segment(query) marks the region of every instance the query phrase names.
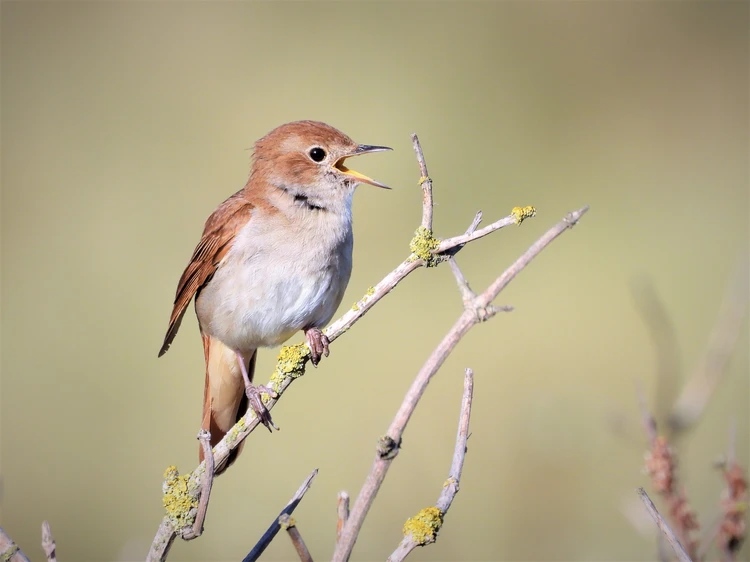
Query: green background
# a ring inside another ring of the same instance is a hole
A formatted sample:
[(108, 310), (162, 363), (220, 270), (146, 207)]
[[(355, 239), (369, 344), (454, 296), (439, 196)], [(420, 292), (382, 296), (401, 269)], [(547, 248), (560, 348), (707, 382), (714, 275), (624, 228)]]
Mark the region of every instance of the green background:
[[(464, 479), (437, 544), (412, 554), (413, 560), (654, 560), (654, 532), (632, 490), (649, 482), (641, 471), (645, 447), (634, 390), (639, 379), (654, 403), (658, 350), (640, 307), (650, 286), (666, 311), (678, 344), (679, 386), (700, 361), (738, 256), (748, 251), (748, 2), (275, 2), (3, 2), (2, 16), (2, 527), (37, 561), (41, 520), (50, 520), (61, 561), (142, 560), (161, 517), (161, 474), (170, 463), (187, 472), (195, 466), (203, 384), (202, 350), (192, 307), (171, 351), (157, 360), (176, 284), (211, 210), (245, 183), (253, 141), (283, 122), (306, 118), (327, 121), (362, 143), (391, 145), (395, 152), (361, 158), (356, 168), (395, 187), (390, 193), (363, 184), (355, 197), (355, 264), (342, 312), (405, 257), (422, 209), (419, 174), (408, 134), (419, 133), (435, 187), (435, 232), (443, 238), (463, 232), (479, 208), (488, 224), (518, 205), (536, 205), (538, 217), (467, 246), (457, 258), (474, 289), (482, 289), (564, 213), (589, 203), (591, 210), (574, 230), (563, 235), (508, 287), (497, 302), (517, 307), (470, 332), (434, 379), (404, 436), (404, 445), (362, 531), (353, 559), (382, 560), (397, 546), (403, 520), (435, 501), (449, 470), (465, 366), (476, 370), (474, 410)], [(237, 464), (215, 483), (203, 538), (176, 544), (169, 560), (240, 560), (315, 466), (321, 473), (294, 516), (316, 560), (330, 557), (335, 536), (336, 493), (343, 488), (355, 496), (373, 459), (373, 451), (419, 367), (462, 310), (448, 266), (415, 272), (332, 347), (332, 356), (292, 387), (273, 413), (280, 433), (255, 432)], [(681, 444), (681, 476), (706, 528), (718, 512), (723, 479), (711, 464), (727, 448), (728, 428), (736, 420), (739, 460), (748, 465), (748, 332), (745, 324), (726, 375), (699, 424)], [(281, 535), (266, 553), (268, 561), (296, 558), (288, 539)], [(270, 375), (277, 350), (259, 356), (259, 379)]]

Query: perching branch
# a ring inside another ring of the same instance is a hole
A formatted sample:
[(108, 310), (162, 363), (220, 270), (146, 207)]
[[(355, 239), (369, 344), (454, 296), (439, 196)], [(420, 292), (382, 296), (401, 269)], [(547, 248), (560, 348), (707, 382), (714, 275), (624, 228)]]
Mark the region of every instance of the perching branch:
[(275, 537), (281, 527), (279, 523), (282, 516), (290, 516), (294, 511), (310, 487), (319, 470), (315, 469), (305, 480), (287, 504), (275, 519), (266, 532), (243, 560), (242, 562), (256, 562)]
[(422, 510), (417, 516), (408, 520), (404, 527), (404, 538), (388, 559), (388, 562), (401, 562), (418, 546), (423, 546), (436, 541), (437, 534), (446, 514), (459, 490), (461, 474), (467, 450), (466, 446), (469, 435), (469, 425), (473, 395), (473, 373), (472, 369), (466, 369), (464, 380), (464, 388), (455, 449), (448, 478), (444, 484), (435, 507)]
[[(411, 254), (338, 319), (328, 326), (325, 333), (331, 343), (346, 332), (380, 300), (392, 290), (409, 274), (420, 267), (432, 267), (454, 255), (468, 243), (507, 226), (517, 224), (535, 215), (534, 207), (515, 207), (509, 215), (481, 229), (476, 229), (482, 215), (477, 215), (465, 234), (442, 240), (435, 238), (430, 228), (424, 225), (432, 225), (432, 182), (428, 179), (420, 182), (424, 195), (423, 200), (422, 223), (410, 245)], [(436, 369), (460, 338), (474, 323), (488, 319), (500, 309), (492, 307), (490, 303), (515, 275), (548, 244), (561, 233), (578, 221), (589, 208), (585, 207), (568, 216), (546, 234), (533, 246), (482, 295), (478, 297), (461, 317), (455, 341), (441, 344), (440, 352), (432, 360)], [(267, 410), (271, 410), (294, 380), (304, 374), (310, 351), (306, 343), (282, 347), (275, 369), (267, 386), (277, 394), (274, 398), (264, 397)], [(251, 408), (213, 449), (213, 458), (216, 466), (222, 466), (231, 451), (237, 447), (260, 424)], [(170, 517), (165, 517), (158, 529), (146, 562), (165, 560), (175, 536), (185, 536), (185, 529), (176, 529)], [(190, 490), (199, 490), (207, 468), (205, 460), (190, 475), (188, 486)], [(414, 134), (414, 144), (421, 170), (426, 168), (423, 155), (418, 140)]]
[(655, 506), (643, 488), (637, 488), (637, 492), (644, 504), (646, 508), (658, 527), (662, 532), (667, 540), (674, 550), (680, 562), (692, 562), (690, 557), (667, 523), (659, 513)]

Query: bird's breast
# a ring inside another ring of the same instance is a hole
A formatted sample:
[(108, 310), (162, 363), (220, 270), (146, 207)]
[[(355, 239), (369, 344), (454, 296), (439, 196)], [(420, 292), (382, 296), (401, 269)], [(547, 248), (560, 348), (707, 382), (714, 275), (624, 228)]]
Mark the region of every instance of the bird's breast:
[(202, 331), (216, 337), (233, 350), (248, 351), (260, 347), (280, 345), (296, 332), (311, 327), (322, 327), (329, 322), (339, 305), (351, 273), (353, 241), (349, 217), (327, 216), (325, 212), (317, 211), (307, 214), (304, 220), (290, 220), (285, 216), (255, 214), (238, 233), (233, 245), (196, 301), (196, 310)]

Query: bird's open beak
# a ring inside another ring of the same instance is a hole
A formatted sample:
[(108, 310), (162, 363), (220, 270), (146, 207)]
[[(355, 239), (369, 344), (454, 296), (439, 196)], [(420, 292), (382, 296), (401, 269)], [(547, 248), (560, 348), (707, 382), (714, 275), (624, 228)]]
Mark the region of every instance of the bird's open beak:
[(356, 171), (350, 169), (344, 166), (344, 162), (347, 158), (369, 153), (392, 150), (390, 147), (366, 145), (359, 145), (353, 153), (341, 158), (335, 163), (334, 167), (341, 172), (361, 182), (376, 186), (381, 188), (392, 189), (387, 185), (372, 179)]

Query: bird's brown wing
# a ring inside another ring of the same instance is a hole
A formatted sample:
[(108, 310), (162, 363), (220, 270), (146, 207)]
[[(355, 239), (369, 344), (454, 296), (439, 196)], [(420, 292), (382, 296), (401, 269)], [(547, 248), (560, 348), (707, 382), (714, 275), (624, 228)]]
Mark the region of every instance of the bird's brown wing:
[(168, 350), (178, 330), (188, 305), (196, 294), (210, 279), (233, 243), (238, 232), (248, 221), (254, 207), (247, 199), (243, 191), (239, 191), (219, 206), (207, 219), (202, 237), (195, 250), (189, 263), (179, 281), (167, 332), (159, 354), (159, 358)]

